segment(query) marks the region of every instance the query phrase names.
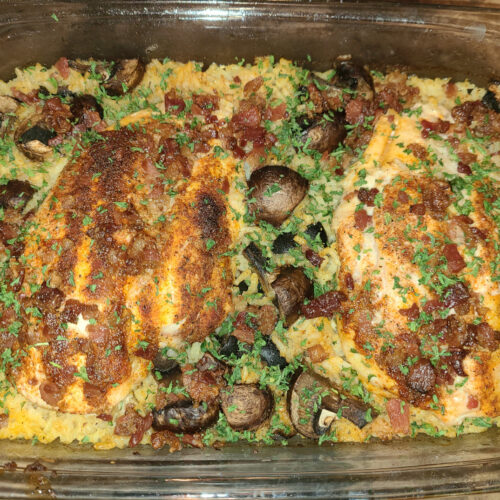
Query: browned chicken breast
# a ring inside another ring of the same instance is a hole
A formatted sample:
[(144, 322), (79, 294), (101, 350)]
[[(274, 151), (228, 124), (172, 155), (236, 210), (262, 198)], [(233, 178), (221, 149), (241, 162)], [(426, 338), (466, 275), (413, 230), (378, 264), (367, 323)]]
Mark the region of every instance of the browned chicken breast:
[(20, 260), (21, 301), (24, 310), (13, 349), (19, 348), (26, 354), (9, 374), (18, 390), (29, 400), (39, 405), (74, 413), (99, 413), (108, 410), (127, 395), (136, 383), (144, 378), (159, 346), (180, 346), (182, 342), (201, 340), (218, 326), (230, 310), (232, 274), (228, 257), (223, 255), (229, 248), (232, 238), (226, 200), (232, 166), (210, 156), (188, 160), (179, 154), (171, 137), (174, 131), (169, 126), (151, 123), (139, 130), (124, 129), (102, 133), (100, 138), (88, 146), (78, 148), (35, 216)]
[(499, 244), (494, 218), (498, 216), (493, 204), (498, 197), (498, 190), (486, 178), (475, 181), (475, 190), (452, 190), (443, 173), (437, 174), (433, 166), (432, 153), (418, 143), (408, 143), (421, 135), (413, 120), (397, 115), (381, 118), (363, 160), (346, 176), (344, 196), (335, 218), (339, 257), (341, 263), (339, 281), (349, 296), (339, 323), (344, 353), (368, 388), (389, 398), (396, 398), (435, 412), (438, 418), (449, 424), (459, 424), (464, 417), (495, 416), (500, 412), (499, 362), (500, 291), (496, 268)]

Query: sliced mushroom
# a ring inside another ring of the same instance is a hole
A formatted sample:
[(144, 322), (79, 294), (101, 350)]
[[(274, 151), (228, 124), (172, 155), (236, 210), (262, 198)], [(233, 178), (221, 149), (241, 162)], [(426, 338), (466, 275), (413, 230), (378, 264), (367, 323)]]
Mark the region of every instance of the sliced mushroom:
[(0, 206), (4, 208), (12, 208), (18, 210), (22, 209), (33, 196), (35, 192), (35, 190), (31, 184), (25, 181), (13, 179), (8, 181), (6, 185), (0, 186)]
[(229, 425), (236, 430), (255, 430), (267, 420), (271, 413), (273, 405), (273, 399), (269, 391), (260, 389), (254, 384), (238, 384), (223, 390), (221, 394), (221, 406)]
[(349, 395), (342, 394), (341, 389), (337, 387), (330, 381), (310, 371), (306, 371), (299, 374), (291, 384), (288, 394), (288, 406), (290, 417), (298, 432), (307, 437), (317, 439), (320, 435), (320, 431), (326, 432), (325, 426), (333, 422), (326, 422), (327, 413), (321, 414), (322, 410), (327, 410), (339, 417), (346, 418), (360, 428), (362, 428), (379, 414), (372, 407), (361, 400)]
[(482, 103), (488, 108), (492, 110), (497, 113), (500, 113), (500, 81), (494, 81), (489, 84), (488, 89), (484, 95), (482, 99)]
[(338, 419), (337, 413), (326, 409), (321, 409), (316, 415), (313, 422), (313, 426), (314, 432), (320, 436), (325, 434), (329, 432), (333, 423)]
[(289, 252), (293, 248), (298, 246), (297, 242), (294, 239), (295, 235), (292, 233), (283, 233), (278, 235), (274, 241), (272, 247), (272, 252), (275, 254), (283, 254)]
[(103, 85), (109, 95), (114, 96), (121, 96), (134, 89), (141, 81), (144, 75), (145, 69), (144, 63), (138, 59), (123, 59), (118, 61), (113, 68), (112, 73), (108, 80)]
[(244, 348), (240, 348), (238, 343), (238, 339), (233, 335), (225, 335), (221, 340), (220, 345), (219, 354), (227, 358), (234, 354), (238, 359), (242, 356), (245, 351)]
[(211, 426), (217, 420), (219, 412), (219, 404), (213, 402), (196, 404), (189, 400), (183, 399), (170, 404), (159, 410), (153, 410), (153, 428), (158, 431), (164, 430), (168, 430), (175, 433), (193, 433), (201, 431)]
[(52, 148), (48, 144), (50, 139), (57, 135), (53, 130), (49, 130), (43, 123), (43, 117), (40, 115), (34, 115), (27, 119), (18, 126), (14, 137), (18, 148), (27, 158), (36, 161), (42, 161), (52, 152)]
[(84, 75), (88, 72), (92, 72), (100, 76), (102, 81), (106, 81), (111, 77), (112, 73), (112, 69), (113, 63), (105, 61), (98, 61), (100, 62), (92, 61), (83, 61), (79, 59), (75, 60), (68, 59), (68, 65), (72, 68), (78, 71)]
[(307, 149), (315, 150), (321, 153), (326, 152), (330, 152), (336, 148), (345, 138), (347, 134), (344, 117), (342, 113), (336, 113), (331, 121), (323, 118), (319, 116), (311, 119), (306, 116), (300, 117), (297, 121), (302, 130), (301, 141)]
[(82, 94), (84, 95), (76, 96), (73, 98), (70, 110), (73, 116), (77, 122), (81, 122), (85, 120), (86, 115), (90, 112), (93, 111), (98, 113), (101, 119), (103, 118), (103, 109), (94, 96), (87, 94)]
[(164, 349), (159, 349), (153, 361), (153, 365), (154, 369), (162, 374), (163, 377), (174, 372), (175, 371), (179, 371), (180, 367), (177, 361), (168, 356), (168, 350), (166, 353)]
[(328, 236), (324, 227), (321, 222), (317, 222), (316, 224), (311, 224), (306, 228), (305, 233), (308, 236), (313, 240), (319, 235), (321, 241), (324, 247), (328, 247)]
[(258, 169), (251, 174), (248, 185), (251, 190), (251, 196), (254, 202), (250, 204), (250, 208), (258, 220), (267, 221), (278, 228), (290, 215), (307, 193), (309, 185), (308, 181), (296, 172), (288, 167), (277, 165), (269, 165)]
[(268, 294), (271, 290), (269, 282), (267, 267), (268, 267), (269, 263), (262, 253), (261, 249), (253, 242), (252, 242), (243, 250), (243, 254), (248, 261), (259, 277), (259, 279), (265, 293)]
[(313, 293), (313, 285), (302, 269), (290, 266), (281, 269), (277, 278), (271, 285), (275, 293), (278, 308), (281, 316), (284, 320), (287, 327), (291, 326), (298, 318), (301, 306), (306, 298), (311, 298)]
[(350, 61), (340, 61), (336, 66), (336, 73), (334, 80), (337, 85), (343, 88), (348, 88), (357, 91), (359, 95), (368, 100), (372, 100), (374, 95), (373, 88), (374, 90), (373, 80), (369, 72), (362, 66)]
[(271, 339), (269, 336), (264, 337), (265, 345), (261, 349), (259, 354), (262, 360), (269, 366), (277, 366), (281, 369), (287, 368), (288, 363), (284, 357), (282, 357), (280, 352), (278, 348)]

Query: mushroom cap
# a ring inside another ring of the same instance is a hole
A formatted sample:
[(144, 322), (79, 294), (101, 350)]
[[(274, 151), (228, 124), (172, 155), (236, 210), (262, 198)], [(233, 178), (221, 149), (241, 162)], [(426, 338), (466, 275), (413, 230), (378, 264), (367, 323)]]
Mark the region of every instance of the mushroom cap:
[(256, 201), (249, 205), (257, 219), (265, 221), (277, 227), (279, 227), (290, 215), (296, 207), (302, 200), (308, 191), (309, 185), (308, 181), (295, 171), (287, 167), (279, 165), (269, 165), (258, 169), (251, 174), (248, 185), (251, 190), (250, 196)]
[(273, 399), (268, 390), (262, 390), (254, 384), (238, 384), (224, 389), (221, 394), (221, 406), (225, 416), (230, 426), (236, 430), (255, 430), (267, 420), (271, 413), (273, 405)]

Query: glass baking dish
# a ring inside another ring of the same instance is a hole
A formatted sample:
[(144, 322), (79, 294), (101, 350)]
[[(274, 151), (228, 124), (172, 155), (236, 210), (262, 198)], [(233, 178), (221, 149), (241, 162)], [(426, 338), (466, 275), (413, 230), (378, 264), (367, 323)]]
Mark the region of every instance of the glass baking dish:
[[(243, 57), (250, 60), (257, 55), (272, 54), (289, 58), (314, 69), (326, 69), (339, 54), (352, 54), (354, 58), (378, 69), (396, 65), (425, 76), (450, 76), (457, 79), (468, 78), (481, 86), (500, 73), (500, 9), (491, 2), (459, 1), (438, 5), (423, 1), (414, 4), (329, 2), (251, 2), (113, 1), (101, 2), (0, 2), (0, 79), (11, 79), (15, 67), (37, 62), (52, 64), (59, 56), (109, 58), (140, 56), (144, 59), (167, 56), (173, 59), (228, 63)], [(292, 439), (287, 447), (228, 446), (220, 450), (185, 449), (175, 454), (144, 448), (98, 452), (85, 446), (35, 445), (25, 442), (0, 442), (0, 464), (11, 462), (0, 475), (0, 498), (23, 498), (38, 489), (37, 498), (59, 498), (126, 499), (139, 498), (382, 498), (460, 496), (479, 493), (497, 499), (500, 491), (500, 433), (492, 429), (482, 434), (464, 436), (456, 440), (422, 438), (384, 443), (317, 445), (298, 438)], [(27, 474), (23, 468), (36, 461), (42, 462), (48, 471)]]

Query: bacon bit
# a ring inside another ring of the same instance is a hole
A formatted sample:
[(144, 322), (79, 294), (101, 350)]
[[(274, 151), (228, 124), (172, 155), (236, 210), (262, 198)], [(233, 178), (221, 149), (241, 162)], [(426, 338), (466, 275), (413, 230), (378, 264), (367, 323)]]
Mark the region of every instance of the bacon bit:
[(240, 104), (240, 108), (239, 112), (232, 117), (231, 122), (232, 127), (236, 131), (241, 131), (248, 128), (254, 128), (259, 127), (261, 119), (261, 112), (259, 108), (255, 105), (247, 101), (243, 100)]
[(317, 267), (319, 267), (322, 263), (324, 259), (311, 249), (307, 249), (305, 253), (305, 256), (308, 261), (312, 264)]
[(185, 107), (185, 103), (183, 99), (177, 96), (176, 92), (172, 89), (167, 94), (166, 92), (164, 100), (165, 104), (165, 110), (167, 114), (169, 112), (175, 114), (173, 115), (178, 115), (184, 111)]
[[(247, 324), (247, 312), (242, 310), (237, 316), (234, 324), (235, 328), (232, 334), (239, 340), (249, 344), (253, 344), (255, 340), (254, 335), (254, 329)], [(255, 324), (252, 320), (255, 318), (249, 317), (249, 323), (255, 326)]]
[(2, 414), (0, 414), (0, 429), (6, 427), (7, 427), (9, 419), (9, 415), (4, 413)]
[(355, 221), (354, 225), (356, 229), (362, 231), (371, 223), (372, 217), (367, 214), (366, 210), (363, 209), (356, 211), (354, 217)]
[(153, 419), (151, 412), (144, 417), (143, 417), (135, 410), (133, 404), (128, 404), (125, 413), (121, 416), (117, 418), (114, 431), (115, 434), (121, 436), (130, 436), (129, 447), (133, 447), (140, 443), (145, 432), (151, 427)]
[(251, 80), (246, 83), (243, 90), (244, 90), (245, 95), (248, 95), (252, 93), (257, 92), (264, 82), (263, 76), (259, 76)]
[(113, 419), (112, 415), (103, 413), (102, 413), (98, 415), (97, 414), (97, 418), (102, 420), (108, 422), (112, 421)]
[(455, 83), (450, 81), (446, 84), (445, 89), (445, 93), (448, 98), (452, 98), (452, 97), (456, 96), (457, 92), (457, 88)]
[(307, 354), (310, 359), (311, 363), (320, 363), (327, 359), (328, 358), (328, 354), (323, 347), (319, 344), (316, 344), (306, 349)]
[(374, 200), (379, 191), (377, 188), (365, 189), (367, 188), (360, 188), (357, 194), (358, 199), (363, 203), (370, 207), (374, 207)]
[(440, 300), (436, 299), (432, 299), (428, 301), (427, 301), (423, 307), (423, 309), (426, 314), (430, 314), (435, 311), (444, 308), (444, 305)]
[(45, 117), (45, 122), (48, 127), (54, 129), (59, 134), (64, 134), (69, 132), (72, 128), (70, 121), (72, 114), (68, 105), (62, 103), (59, 97), (55, 97), (45, 101), (43, 109), (43, 113)]
[(402, 401), (398, 399), (390, 399), (386, 404), (386, 408), (390, 421), (392, 427), (395, 432), (404, 434), (408, 434), (410, 431), (410, 411), (409, 404)]
[(459, 281), (458, 283), (451, 285), (445, 289), (443, 303), (446, 308), (451, 308), (464, 303), (468, 301), (470, 297), (469, 291), (466, 285)]
[(332, 317), (334, 313), (339, 311), (341, 308), (341, 303), (347, 300), (347, 296), (341, 291), (330, 291), (312, 300), (306, 305), (302, 305), (301, 308), (302, 314), (308, 319), (319, 317)]
[(205, 353), (203, 357), (198, 361), (195, 372), (189, 364), (182, 367), (182, 382), (190, 397), (196, 402), (208, 402), (216, 399), (219, 395), (221, 387), (224, 381), (223, 376), (225, 371), (225, 367), (208, 353)]
[(183, 434), (181, 439), (183, 444), (187, 444), (193, 447), (200, 448), (204, 448), (203, 444), (202, 439), (200, 434), (196, 433), (194, 434)]
[(428, 138), (431, 131), (438, 133), (445, 133), (449, 130), (450, 122), (439, 119), (437, 122), (432, 122), (425, 120), (421, 120), (421, 124), (423, 128), (421, 134), (423, 138)]
[(355, 285), (354, 282), (352, 275), (350, 273), (346, 273), (344, 280), (346, 288), (349, 290), (353, 290)]
[(23, 93), (23, 92), (18, 90), (14, 87), (12, 87), (11, 90), (13, 97), (25, 103), (26, 104), (34, 104), (39, 102), (40, 100), (38, 97), (38, 91), (35, 89), (30, 92), (27, 94)]
[(460, 162), (458, 163), (457, 172), (466, 175), (472, 175), (472, 170), (470, 166), (462, 162)]
[(398, 201), (403, 204), (407, 204), (409, 200), (409, 196), (408, 195), (405, 191), (401, 190), (398, 193)]
[(346, 120), (349, 124), (354, 125), (360, 123), (362, 123), (367, 113), (370, 114), (366, 108), (365, 104), (365, 100), (361, 98), (357, 98), (349, 101), (345, 108), (345, 114)]
[(488, 323), (484, 322), (477, 325), (476, 339), (479, 344), (486, 349), (492, 352), (498, 348), (498, 342), (497, 335), (495, 331)]
[(343, 168), (342, 167), (338, 167), (334, 170), (334, 174), (338, 176), (343, 176), (344, 174), (345, 173)]
[(130, 437), (129, 444), (128, 446), (132, 448), (139, 444), (142, 440), (145, 433), (152, 425), (153, 419), (152, 413), (149, 413), (144, 417), (136, 432)]
[(428, 156), (427, 150), (426, 149), (423, 145), (416, 143), (409, 143), (407, 147), (417, 159), (423, 161), (427, 160)]
[(167, 430), (165, 430), (160, 432), (156, 432), (151, 435), (151, 444), (154, 450), (160, 449), (167, 445), (169, 446), (169, 451), (172, 453), (178, 451), (182, 448), (180, 440), (175, 434)]
[(422, 203), (418, 203), (410, 206), (410, 213), (417, 215), (422, 216), (425, 214), (426, 210), (426, 206)]
[(235, 76), (234, 78), (233, 76), (233, 81), (238, 84), (242, 83), (241, 82), (241, 78), (239, 76)]
[(60, 74), (64, 79), (68, 78), (70, 76), (70, 72), (69, 68), (68, 59), (64, 57), (62, 57), (58, 59), (54, 65)]
[(271, 107), (267, 109), (268, 113), (268, 119), (274, 122), (278, 120), (287, 118), (288, 116), (287, 108), (286, 103), (282, 103), (275, 107)]
[(468, 164), (473, 163), (477, 161), (477, 155), (469, 152), (467, 151), (461, 151), (457, 153), (457, 155), (462, 163)]
[(456, 244), (446, 244), (443, 250), (443, 254), (447, 260), (447, 265), (448, 271), (452, 273), (456, 273), (463, 269), (466, 265), (464, 260), (458, 251)]
[(469, 217), (465, 215), (461, 214), (462, 215), (457, 215), (452, 218), (452, 220), (456, 221), (460, 224), (464, 224), (469, 225), (473, 224), (473, 220)]
[(413, 321), (418, 319), (420, 312), (419, 308), (416, 302), (415, 301), (410, 308), (399, 309), (399, 313), (404, 316), (406, 316), (409, 320)]
[(479, 402), (475, 396), (469, 394), (467, 404), (467, 409), (474, 409), (478, 407), (479, 406)]

